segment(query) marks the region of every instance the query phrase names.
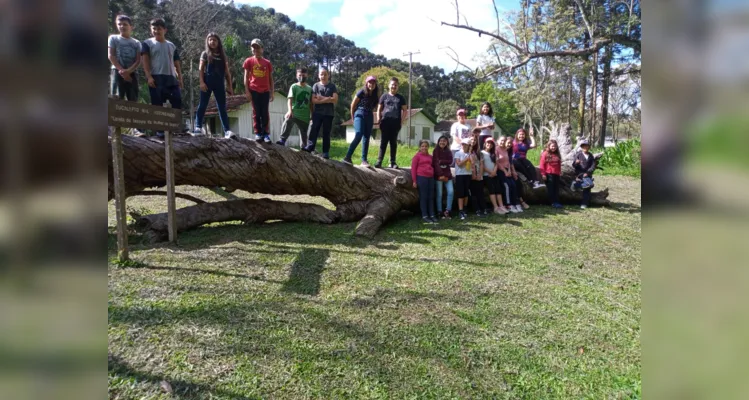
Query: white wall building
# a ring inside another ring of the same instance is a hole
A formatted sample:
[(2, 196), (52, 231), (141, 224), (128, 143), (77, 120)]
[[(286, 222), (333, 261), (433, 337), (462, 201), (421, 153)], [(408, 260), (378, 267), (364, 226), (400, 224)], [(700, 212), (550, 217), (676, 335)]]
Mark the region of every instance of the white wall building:
[[(410, 141), (411, 145), (416, 145), (422, 139), (430, 140), (434, 144), (434, 129), (436, 122), (423, 113), (421, 108), (411, 110), (411, 122)], [(409, 122), (406, 118), (398, 135), (398, 142), (406, 145), (409, 141)], [(347, 143), (351, 143), (355, 136), (355, 132), (352, 118), (342, 124), (346, 129), (346, 137)], [(374, 140), (379, 141), (381, 137), (381, 133), (378, 125), (374, 125), (373, 130), (373, 134)]]

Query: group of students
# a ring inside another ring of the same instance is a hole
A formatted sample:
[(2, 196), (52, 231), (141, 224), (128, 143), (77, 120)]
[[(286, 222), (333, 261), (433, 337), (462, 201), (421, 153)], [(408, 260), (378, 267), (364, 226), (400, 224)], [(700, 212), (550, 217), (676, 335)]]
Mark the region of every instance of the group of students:
[[(458, 121), (451, 127), (452, 145), (448, 135), (440, 137), (431, 155), (429, 155), (429, 141), (423, 139), (419, 144), (419, 150), (412, 160), (411, 171), (414, 188), (418, 188), (420, 205), (423, 220), (427, 223), (437, 223), (439, 218), (450, 219), (454, 197), (457, 193), (458, 214), (461, 220), (465, 220), (469, 196), (477, 217), (485, 217), (491, 212), (499, 214), (520, 213), (530, 207), (523, 199), (523, 186), (519, 179), (518, 171), (530, 182), (534, 190), (546, 187), (553, 208), (561, 208), (559, 193), (561, 179), (562, 159), (557, 142), (550, 139), (542, 153), (539, 167), (544, 184), (537, 180), (536, 169), (526, 156), (528, 150), (536, 147), (535, 140), (520, 128), (513, 137), (500, 137), (496, 142), (490, 133), (494, 128), (491, 105), (485, 102), (473, 128), (466, 124), (465, 109), (457, 110)], [(580, 149), (573, 164), (577, 176), (571, 185), (571, 190), (584, 192), (581, 208), (588, 208), (593, 181), (593, 175), (596, 165), (587, 140), (580, 140)], [(486, 187), (493, 208), (487, 208), (484, 192)], [(443, 212), (443, 188), (447, 193)], [(455, 168), (454, 178), (451, 167)]]
[[(151, 20), (150, 25), (152, 37), (141, 42), (132, 37), (133, 29), (132, 19), (124, 14), (115, 18), (119, 34), (108, 36), (108, 57), (112, 65), (112, 93), (117, 93), (119, 98), (138, 102), (139, 88), (136, 70), (142, 64), (148, 83), (151, 104), (160, 106), (168, 101), (172, 108), (182, 108), (183, 77), (179, 51), (175, 45), (166, 39), (167, 28), (164, 20), (160, 18)], [(338, 97), (336, 85), (329, 81), (329, 72), (323, 67), (319, 72), (320, 81), (311, 87), (306, 84), (307, 68), (297, 68), (297, 82), (291, 86), (288, 96), (288, 109), (278, 144), (284, 145), (294, 125), (298, 127), (302, 138), (302, 150), (311, 152), (315, 150), (317, 138), (321, 128), (323, 133), (323, 157), (328, 158), (334, 109)], [(226, 138), (236, 138), (236, 134), (231, 131), (226, 105), (226, 96), (233, 94), (230, 61), (227, 57), (220, 37), (215, 33), (209, 33), (205, 40), (205, 50), (201, 53), (199, 66), (200, 96), (192, 134), (196, 136), (205, 135), (204, 118), (211, 95), (215, 97), (218, 113)], [(245, 94), (252, 107), (253, 128), (255, 140), (270, 143), (270, 120), (269, 107), (274, 98), (273, 66), (270, 61), (263, 57), (263, 45), (261, 39), (253, 39), (250, 44), (253, 55), (243, 62)], [(156, 132), (156, 137), (163, 138), (163, 132)]]

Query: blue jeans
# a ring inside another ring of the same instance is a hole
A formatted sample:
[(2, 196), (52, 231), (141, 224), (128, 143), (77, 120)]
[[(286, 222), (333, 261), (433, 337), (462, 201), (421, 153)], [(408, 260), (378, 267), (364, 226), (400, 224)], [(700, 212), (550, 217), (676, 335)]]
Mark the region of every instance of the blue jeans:
[(211, 79), (206, 79), (207, 91), (200, 91), (200, 97), (196, 115), (196, 128), (202, 128), (205, 114), (211, 94), (213, 93), (215, 97), (220, 120), (225, 134), (225, 132), (230, 130), (229, 119), (226, 107), (226, 92), (224, 82), (223, 80), (216, 82), (211, 82)]
[(442, 202), (443, 194), (442, 196), (443, 184), (446, 189), (447, 193), (447, 199), (446, 210), (451, 211), (454, 195), (454, 187), (453, 180), (451, 179), (445, 182), (437, 180), (435, 181), (436, 189), (436, 206), (438, 213), (442, 212)]
[(435, 215), (434, 187), (435, 179), (431, 177), (427, 177), (417, 176), (417, 185), (419, 193), (419, 198), (422, 217), (434, 217)]
[(371, 111), (366, 111), (359, 109), (355, 112), (354, 119), (354, 127), (356, 134), (354, 139), (350, 145), (346, 158), (350, 159), (360, 142), (362, 142), (362, 162), (367, 160), (369, 141), (372, 133), (373, 125), (373, 115)]

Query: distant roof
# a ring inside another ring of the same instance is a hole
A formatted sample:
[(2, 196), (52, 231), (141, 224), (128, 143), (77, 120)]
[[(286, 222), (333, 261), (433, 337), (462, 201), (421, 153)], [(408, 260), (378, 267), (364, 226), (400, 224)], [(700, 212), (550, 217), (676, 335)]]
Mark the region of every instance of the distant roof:
[[(421, 112), (422, 112), (423, 108), (418, 108), (416, 109), (411, 109), (410, 114), (407, 118), (407, 119), (412, 117)], [(353, 125), (353, 119), (350, 119), (341, 124), (343, 126), (349, 126)], [(437, 123), (425, 113), (422, 114), (433, 123)], [(373, 127), (378, 128), (378, 124)], [(372, 113), (375, 114), (375, 112)]]

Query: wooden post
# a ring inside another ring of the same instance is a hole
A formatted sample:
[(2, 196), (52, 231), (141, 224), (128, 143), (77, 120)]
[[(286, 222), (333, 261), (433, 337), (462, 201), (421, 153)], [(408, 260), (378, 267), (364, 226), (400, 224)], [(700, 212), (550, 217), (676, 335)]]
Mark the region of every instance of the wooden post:
[(125, 198), (125, 184), (123, 162), (123, 153), (121, 131), (121, 127), (116, 127), (113, 134), (112, 146), (113, 158), (113, 176), (114, 180), (117, 233), (118, 259), (120, 262), (127, 261), (129, 257), (128, 252), (127, 222)]
[(174, 165), (174, 155), (172, 143), (172, 131), (165, 131), (165, 147), (166, 173), (167, 195), (168, 219), (168, 237), (170, 243), (176, 244), (177, 240), (176, 213), (175, 188)]

